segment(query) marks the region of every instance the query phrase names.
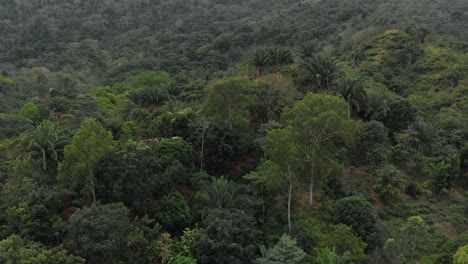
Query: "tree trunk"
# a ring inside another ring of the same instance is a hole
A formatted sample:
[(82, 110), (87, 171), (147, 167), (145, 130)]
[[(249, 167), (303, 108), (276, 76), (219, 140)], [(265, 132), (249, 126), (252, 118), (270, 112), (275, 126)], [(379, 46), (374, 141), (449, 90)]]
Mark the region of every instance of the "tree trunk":
[(202, 128), (202, 141), (201, 150), (200, 165), (200, 172), (204, 171), (203, 170), (203, 160), (204, 144), (204, 139), (205, 129)]
[(351, 118), (352, 107), (350, 99), (348, 99), (348, 108), (347, 106), (348, 110), (348, 120), (352, 119)]
[(291, 220), (291, 210), (292, 192), (292, 181), (289, 182), (288, 195), (288, 225), (289, 235), (291, 232), (292, 227)]
[(311, 175), (310, 179), (309, 194), (309, 205), (312, 206), (313, 204), (313, 189), (314, 173), (314, 163), (311, 156)]

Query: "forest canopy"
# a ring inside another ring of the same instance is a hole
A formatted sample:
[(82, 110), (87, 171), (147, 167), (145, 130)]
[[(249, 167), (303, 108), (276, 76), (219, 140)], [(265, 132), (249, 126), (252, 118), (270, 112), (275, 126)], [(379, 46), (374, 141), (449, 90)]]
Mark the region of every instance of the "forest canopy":
[(302, 0), (108, 0), (0, 0), (0, 263), (135, 263), (180, 264), (197, 263), (352, 264), (387, 263), (467, 264), (468, 228), (468, 29), (468, 2), (464, 0)]

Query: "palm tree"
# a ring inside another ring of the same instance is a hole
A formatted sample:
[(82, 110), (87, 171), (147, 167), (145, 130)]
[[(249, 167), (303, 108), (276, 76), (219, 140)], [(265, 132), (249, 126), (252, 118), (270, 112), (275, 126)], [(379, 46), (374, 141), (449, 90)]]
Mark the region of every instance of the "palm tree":
[(42, 163), (43, 167), (45, 171), (51, 166), (53, 162), (60, 163), (60, 159), (63, 153), (64, 148), (69, 142), (69, 140), (62, 129), (55, 123), (47, 120), (45, 120), (36, 128), (31, 128), (26, 136), (29, 140), (28, 151), (29, 151), (28, 156), (29, 159), (40, 159)]
[(378, 177), (376, 183), (373, 187), (381, 196), (384, 200), (384, 201), (388, 202), (398, 197), (399, 195), (401, 185), (403, 182), (400, 172), (392, 165), (388, 165), (382, 169), (378, 171)]
[(450, 84), (451, 88), (458, 86), (459, 80), (463, 79), (463, 71), (462, 71), (460, 66), (458, 65), (455, 66), (445, 74), (445, 78)]
[(304, 43), (303, 43), (300, 48), (300, 51), (302, 58), (309, 58), (313, 56), (318, 50), (318, 45), (317, 41), (308, 41)]
[(260, 49), (255, 50), (252, 58), (252, 65), (256, 67), (257, 77), (261, 77), (263, 74), (265, 69), (269, 64), (271, 60), (270, 53), (267, 49), (263, 48), (258, 48)]
[(60, 97), (54, 96), (56, 97), (52, 97), (48, 103), (49, 115), (50, 116), (52, 120), (56, 121), (60, 120), (61, 116), (62, 116), (62, 112), (66, 111), (67, 105), (67, 101), (64, 99)]
[(365, 93), (363, 89), (361, 81), (359, 79), (350, 77), (346, 77), (341, 79), (336, 88), (336, 93), (342, 96), (346, 100), (348, 107), (348, 119), (351, 119), (352, 111), (352, 105), (356, 106), (358, 112), (360, 108), (359, 101), (365, 98)]
[(382, 93), (375, 90), (369, 90), (366, 94), (365, 113), (365, 117), (369, 119), (370, 120), (379, 120), (384, 117), (385, 117), (389, 109), (386, 99), (385, 95)]
[(234, 208), (241, 204), (247, 204), (251, 201), (243, 194), (243, 190), (238, 184), (227, 179), (227, 178), (223, 176), (215, 179), (210, 183), (205, 185), (203, 189), (197, 193), (196, 197), (206, 208), (213, 209)]
[(365, 57), (363, 51), (358, 49), (357, 49), (353, 51), (352, 52), (350, 55), (350, 59), (351, 63), (355, 70), (356, 70), (359, 65), (361, 61)]
[(272, 49), (271, 56), (271, 62), (273, 65), (276, 73), (278, 77), (281, 75), (281, 70), (282, 66), (289, 64), (293, 62), (292, 54), (291, 54), (290, 50), (280, 47), (276, 47)]
[(310, 57), (305, 58), (303, 62), (303, 67), (315, 83), (315, 84), (320, 91), (324, 91), (325, 89), (329, 89), (332, 81), (340, 74), (339, 68), (337, 62), (334, 58), (327, 54), (322, 53), (320, 54), (316, 54)]
[(411, 66), (411, 64), (420, 53), (421, 52), (418, 46), (417, 46), (412, 42), (410, 41), (403, 44), (402, 53), (403, 59), (406, 60), (407, 65), (410, 66)]

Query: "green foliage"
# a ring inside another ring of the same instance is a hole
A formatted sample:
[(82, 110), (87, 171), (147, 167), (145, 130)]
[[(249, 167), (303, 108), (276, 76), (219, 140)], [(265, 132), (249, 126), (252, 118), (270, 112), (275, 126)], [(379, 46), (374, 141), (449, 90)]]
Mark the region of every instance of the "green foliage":
[(67, 184), (71, 189), (80, 186), (80, 189), (87, 193), (92, 193), (92, 201), (96, 202), (95, 187), (95, 180), (94, 173), (100, 160), (107, 154), (116, 151), (116, 145), (111, 133), (106, 131), (96, 120), (87, 120), (82, 123), (79, 131), (74, 136), (71, 144), (65, 147), (64, 154), (64, 160), (59, 169), (58, 180), (64, 184)]
[(238, 208), (242, 206), (250, 203), (249, 199), (246, 196), (242, 187), (238, 184), (222, 176), (222, 177), (214, 179), (209, 183), (205, 185), (203, 189), (196, 194), (198, 201), (206, 207), (204, 208), (213, 209), (221, 209)]
[(168, 196), (164, 197), (160, 203), (159, 207), (159, 211), (157, 217), (159, 221), (166, 230), (171, 231), (176, 231), (181, 230), (190, 224), (191, 220), (190, 209), (187, 202), (183, 196), (178, 192), (174, 192)]
[(352, 228), (350, 229), (365, 242), (368, 244), (369, 248), (374, 248), (377, 246), (376, 227), (376, 214), (371, 204), (363, 198), (354, 196), (350, 196), (339, 200), (336, 206), (336, 211), (333, 219), (335, 223), (339, 223), (344, 224)]
[(464, 246), (459, 248), (453, 257), (454, 261), (453, 263), (456, 264), (467, 264), (468, 262), (468, 245), (466, 245)]
[(39, 122), (40, 114), (40, 110), (36, 103), (30, 102), (28, 102), (28, 103), (24, 105), (19, 113), (20, 116), (28, 119), (34, 122), (35, 123)]
[(367, 244), (361, 240), (362, 239), (353, 234), (351, 227), (341, 224), (336, 225), (331, 225), (330, 227), (331, 231), (324, 236), (323, 240), (319, 243), (322, 248), (334, 249), (336, 254), (340, 254), (347, 255), (350, 261), (363, 261), (368, 259), (368, 255), (365, 255), (365, 251), (367, 247)]
[(163, 169), (150, 149), (143, 149), (141, 150), (129, 150), (106, 155), (100, 161), (95, 172), (95, 176), (98, 180), (96, 187), (96, 192), (100, 200), (104, 202), (122, 202), (128, 207), (133, 209), (139, 214), (144, 214), (153, 215), (155, 212), (155, 206), (152, 198), (154, 194), (165, 191), (165, 186), (169, 184), (170, 179), (166, 179), (161, 176)]
[(352, 115), (353, 111), (353, 105), (357, 111), (360, 111), (360, 102), (364, 102), (363, 101), (365, 97), (365, 92), (363, 88), (362, 83), (359, 79), (347, 76), (346, 76), (337, 83), (335, 90), (336, 94), (337, 94), (344, 98), (347, 103), (348, 107), (348, 119), (350, 119)]
[(179, 162), (185, 166), (190, 167), (193, 158), (190, 146), (181, 138), (170, 138), (172, 139), (167, 139), (157, 143), (153, 148), (154, 153), (158, 158), (163, 166), (167, 166), (176, 162)]
[(71, 217), (69, 227), (69, 232), (71, 239), (70, 248), (72, 252), (86, 259), (86, 263), (100, 263), (108, 261), (120, 260), (123, 261), (126, 259), (126, 239), (129, 234), (130, 223), (127, 215), (129, 210), (121, 203), (117, 203), (105, 205), (95, 204), (79, 210)]
[(390, 202), (398, 198), (399, 196), (401, 185), (403, 181), (401, 174), (393, 165), (388, 165), (383, 168), (377, 171), (377, 177), (376, 183), (373, 187), (377, 193), (379, 193), (385, 202)]
[(180, 256), (181, 257), (177, 257), (170, 263), (173, 264), (195, 264), (197, 263), (196, 260), (190, 257)]
[(332, 82), (339, 76), (340, 72), (339, 67), (335, 58), (326, 53), (318, 53), (304, 59), (302, 64), (308, 78), (313, 82), (315, 87), (320, 91), (324, 91), (325, 89), (330, 90)]
[(384, 253), (387, 259), (393, 263), (405, 263), (407, 262), (412, 263), (422, 256), (421, 250), (423, 245), (428, 237), (429, 233), (429, 227), (424, 223), (423, 219), (419, 216), (413, 216), (408, 218), (404, 224), (400, 228), (396, 234), (391, 238), (386, 241), (384, 247)]
[(29, 158), (38, 159), (42, 161), (44, 171), (49, 167), (55, 167), (60, 161), (63, 157), (63, 153), (65, 146), (69, 141), (63, 130), (55, 123), (45, 120), (36, 128), (33, 128), (29, 130), (28, 136), (30, 140), (29, 145)]
[(315, 263), (320, 264), (345, 264), (350, 263), (349, 258), (350, 260), (350, 256), (349, 252), (345, 252), (342, 256), (337, 254), (333, 251), (331, 251), (327, 248), (320, 248), (316, 250), (317, 252), (317, 256), (315, 262)]
[(371, 121), (365, 123), (362, 130), (358, 136), (357, 144), (361, 155), (361, 157), (365, 157), (366, 162), (372, 166), (377, 167), (382, 164), (385, 160), (386, 156), (386, 148), (389, 142), (388, 134), (388, 130), (382, 123), (375, 121)]
[(231, 263), (235, 264), (248, 263), (254, 259), (256, 251), (256, 239), (258, 232), (254, 225), (254, 219), (242, 211), (238, 210), (222, 210), (216, 212), (212, 217), (208, 219), (207, 226), (198, 233), (195, 245), (196, 256), (197, 262), (202, 264), (209, 263)]
[(188, 258), (193, 259), (196, 239), (198, 233), (201, 229), (196, 228), (192, 229), (187, 228), (183, 231), (183, 235), (179, 237), (174, 241), (173, 245), (173, 249), (174, 253), (178, 256), (176, 259), (179, 258), (187, 260), (190, 259)]
[(306, 255), (305, 252), (296, 245), (296, 241), (287, 235), (283, 234), (278, 242), (274, 247), (267, 250), (266, 252), (266, 256), (257, 260), (257, 264), (298, 264), (302, 262)]
[(230, 78), (226, 78), (214, 81), (209, 84), (206, 89), (207, 93), (207, 97), (202, 107), (202, 112), (215, 121), (226, 124), (230, 129), (237, 128), (237, 129), (246, 130), (250, 124), (248, 107), (253, 103), (255, 99), (253, 85), (248, 79), (239, 77), (234, 77)]
[(13, 235), (0, 241), (0, 262), (7, 264), (27, 264), (31, 263), (38, 264), (79, 264), (86, 263), (84, 259), (69, 254), (62, 247), (58, 247), (51, 249), (45, 249), (42, 245), (29, 242), (16, 235)]

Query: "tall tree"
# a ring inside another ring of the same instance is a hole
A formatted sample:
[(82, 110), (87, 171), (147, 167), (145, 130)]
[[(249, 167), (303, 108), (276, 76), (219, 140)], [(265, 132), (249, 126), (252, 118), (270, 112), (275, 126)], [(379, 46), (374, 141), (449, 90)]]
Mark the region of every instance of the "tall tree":
[(341, 99), (337, 97), (329, 95), (309, 93), (304, 99), (295, 103), (293, 107), (285, 109), (282, 116), (283, 122), (292, 126), (296, 132), (292, 135), (297, 136), (293, 139), (301, 146), (303, 160), (309, 164), (310, 173), (309, 182), (309, 202), (311, 206), (313, 202), (314, 171), (318, 162), (326, 158), (331, 159), (334, 157), (330, 154), (336, 141), (341, 141), (347, 144), (351, 144), (360, 127), (360, 122), (347, 119), (346, 108), (346, 103)]
[(266, 139), (266, 143), (263, 147), (265, 158), (259, 168), (258, 171), (248, 176), (249, 178), (273, 188), (278, 188), (284, 191), (287, 195), (288, 225), (289, 232), (291, 232), (292, 225), (291, 220), (291, 216), (293, 192), (294, 186), (299, 182), (299, 172), (303, 166), (302, 157), (303, 152), (300, 145), (296, 141), (297, 136), (293, 127), (289, 126), (285, 128), (273, 130), (268, 133)]
[(387, 114), (389, 110), (389, 108), (386, 97), (384, 94), (378, 91), (372, 89), (366, 92), (366, 101), (364, 107), (365, 105), (365, 116), (370, 120), (374, 120), (379, 121), (383, 119)]
[(59, 169), (58, 180), (64, 184), (68, 184), (73, 188), (83, 185), (86, 187), (85, 192), (91, 193), (93, 202), (96, 202), (95, 183), (96, 185), (95, 172), (100, 161), (106, 154), (116, 151), (116, 143), (113, 139), (111, 132), (106, 131), (96, 120), (91, 119), (83, 122), (79, 130), (74, 136), (71, 144), (64, 148), (64, 160)]
[(340, 95), (345, 99), (347, 103), (348, 115), (348, 119), (351, 119), (352, 114), (353, 110), (353, 104), (356, 108), (358, 112), (360, 110), (360, 106), (359, 101), (362, 101), (365, 97), (365, 93), (360, 80), (356, 78), (350, 77), (345, 77), (339, 81), (335, 89), (335, 92)]
[(254, 51), (251, 61), (252, 65), (257, 68), (256, 69), (257, 77), (262, 77), (266, 67), (270, 64), (271, 61), (271, 57), (269, 52), (268, 49), (264, 48), (259, 48)]

